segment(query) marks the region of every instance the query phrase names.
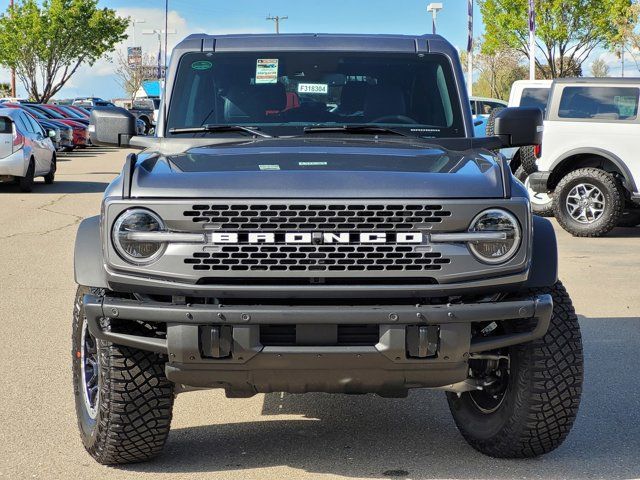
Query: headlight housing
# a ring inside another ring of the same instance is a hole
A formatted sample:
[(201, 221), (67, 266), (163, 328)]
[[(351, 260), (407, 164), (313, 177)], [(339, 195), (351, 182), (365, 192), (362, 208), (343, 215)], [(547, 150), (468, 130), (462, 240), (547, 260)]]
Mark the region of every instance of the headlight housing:
[(117, 219), (114, 224), (112, 231), (112, 240), (116, 250), (121, 257), (128, 262), (137, 265), (142, 265), (151, 263), (158, 259), (164, 252), (165, 247), (164, 243), (142, 240), (137, 240), (130, 238), (130, 234), (136, 233), (161, 232), (165, 230), (165, 225), (161, 218), (156, 214), (149, 210), (138, 208), (124, 211)]
[(510, 260), (517, 252), (520, 246), (522, 237), (520, 225), (516, 217), (512, 214), (505, 210), (499, 209), (490, 209), (484, 211), (474, 218), (469, 229), (472, 232), (495, 233), (504, 233), (504, 238), (499, 240), (481, 241), (475, 241), (468, 244), (470, 250), (477, 259), (485, 263), (492, 264), (501, 264)]

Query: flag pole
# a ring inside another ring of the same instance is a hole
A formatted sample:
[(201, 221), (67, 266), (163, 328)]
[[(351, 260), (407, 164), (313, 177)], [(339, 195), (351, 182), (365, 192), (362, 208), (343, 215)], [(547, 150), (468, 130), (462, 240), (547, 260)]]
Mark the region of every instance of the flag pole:
[(535, 70), (535, 63), (536, 41), (536, 36), (535, 32), (536, 28), (536, 24), (535, 7), (534, 0), (529, 0), (529, 52), (530, 74), (530, 80), (535, 80), (536, 73)]
[(471, 97), (473, 93), (473, 48), (474, 44), (473, 39), (473, 4), (474, 4), (473, 0), (468, 0), (468, 42), (467, 49), (468, 73), (468, 78), (467, 82), (468, 86), (468, 93)]

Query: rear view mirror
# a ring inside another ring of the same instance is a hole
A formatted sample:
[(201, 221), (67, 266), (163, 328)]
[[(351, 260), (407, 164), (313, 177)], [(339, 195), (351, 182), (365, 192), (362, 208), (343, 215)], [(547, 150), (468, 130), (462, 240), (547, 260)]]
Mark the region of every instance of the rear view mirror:
[(516, 108), (506, 108), (498, 113), (495, 119), (494, 135), (500, 139), (504, 148), (538, 145), (542, 144), (543, 124), (543, 113), (539, 108), (533, 107), (518, 107)]
[(129, 146), (131, 138), (136, 135), (136, 117), (127, 110), (123, 108), (115, 107), (94, 107), (91, 112), (89, 130), (92, 144), (96, 145), (124, 147)]

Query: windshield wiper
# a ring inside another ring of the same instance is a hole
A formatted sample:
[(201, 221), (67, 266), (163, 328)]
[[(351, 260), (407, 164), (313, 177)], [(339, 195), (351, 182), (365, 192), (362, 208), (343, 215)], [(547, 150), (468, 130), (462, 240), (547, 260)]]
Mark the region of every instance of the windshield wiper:
[(338, 133), (361, 134), (389, 134), (403, 136), (410, 136), (402, 132), (389, 128), (373, 125), (343, 125), (339, 126), (317, 126), (307, 127), (303, 130), (305, 134), (323, 133)]
[(214, 133), (237, 132), (241, 132), (248, 133), (255, 136), (263, 138), (274, 138), (273, 136), (260, 132), (256, 128), (234, 125), (222, 125), (207, 124), (197, 127), (191, 127), (171, 128), (168, 133), (175, 134), (200, 133)]

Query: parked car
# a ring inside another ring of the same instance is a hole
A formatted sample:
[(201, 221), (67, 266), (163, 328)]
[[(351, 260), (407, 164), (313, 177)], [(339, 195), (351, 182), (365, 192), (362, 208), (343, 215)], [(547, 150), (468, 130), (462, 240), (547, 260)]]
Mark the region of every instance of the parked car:
[(604, 235), (618, 225), (630, 226), (640, 224), (640, 194), (637, 186), (640, 181), (640, 116), (638, 111), (640, 100), (640, 78), (579, 78), (579, 79), (555, 79), (550, 92), (544, 129), (541, 157), (537, 161), (537, 171), (530, 175), (530, 186), (536, 192), (550, 194), (553, 198), (553, 212), (560, 225), (573, 235), (595, 237)]
[(145, 134), (152, 134), (155, 128), (160, 104), (160, 98), (141, 98), (133, 100), (132, 107), (128, 110), (145, 123)]
[(484, 116), (488, 117), (492, 111), (498, 108), (503, 108), (507, 107), (507, 102), (499, 99), (490, 98), (482, 97), (470, 97), (470, 101), (472, 113), (472, 115), (477, 116)]
[(63, 122), (49, 118), (40, 111), (30, 107), (25, 104), (6, 103), (1, 106), (4, 108), (9, 108), (20, 109), (28, 113), (35, 118), (37, 122), (46, 129), (53, 125), (60, 130), (60, 139), (57, 145), (55, 145), (58, 151), (67, 152), (72, 151), (74, 147), (73, 138), (74, 131), (72, 127)]
[(48, 104), (43, 104), (42, 107), (52, 110), (56, 112), (65, 118), (84, 124), (88, 126), (89, 124), (89, 120), (88, 116), (81, 114), (67, 107), (58, 105)]
[(25, 105), (31, 109), (39, 111), (47, 118), (57, 120), (70, 126), (73, 128), (73, 142), (74, 148), (83, 148), (87, 146), (89, 137), (87, 124), (74, 120), (65, 117), (53, 109), (49, 108), (45, 105), (39, 104), (34, 104), (30, 103)]
[(16, 180), (22, 192), (32, 192), (35, 177), (44, 177), (45, 184), (52, 184), (55, 178), (56, 168), (56, 153), (51, 138), (56, 134), (52, 131), (45, 131), (31, 115), (19, 109), (11, 108), (0, 108), (0, 178), (7, 180)]
[(111, 102), (98, 97), (86, 97), (82, 98), (76, 98), (71, 105), (76, 106), (84, 107), (107, 106), (115, 107), (115, 105)]
[[(91, 132), (95, 144), (144, 146), (147, 150), (126, 157), (122, 172), (106, 190), (99, 214), (80, 223), (75, 246), (75, 278), (79, 285), (73, 308), (73, 391), (80, 434), (85, 448), (99, 463), (114, 464), (144, 461), (160, 453), (169, 433), (175, 394), (189, 389), (224, 388), (228, 397), (245, 397), (270, 392), (376, 393), (388, 397), (406, 396), (412, 388), (432, 388), (446, 391), (451, 413), (463, 437), (478, 451), (500, 458), (534, 457), (555, 449), (565, 440), (577, 415), (584, 378), (580, 325), (566, 290), (558, 280), (556, 237), (550, 221), (531, 214), (527, 192), (492, 150), (540, 143), (543, 112), (535, 108), (504, 109), (495, 123), (495, 136), (476, 138), (457, 50), (440, 36), (360, 35), (323, 35), (191, 36), (173, 51), (165, 93), (168, 117), (160, 116), (155, 137), (135, 138), (133, 114), (121, 108), (93, 110)], [(290, 91), (312, 94), (315, 101), (287, 102)], [(430, 423), (419, 410), (406, 420)], [(216, 45), (216, 52), (203, 50), (203, 45)]]

